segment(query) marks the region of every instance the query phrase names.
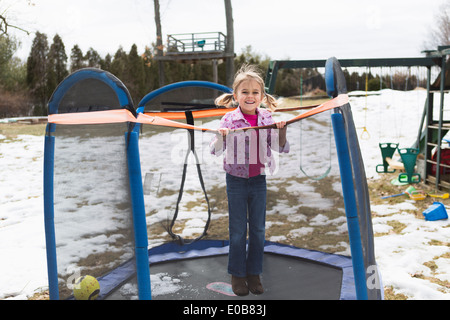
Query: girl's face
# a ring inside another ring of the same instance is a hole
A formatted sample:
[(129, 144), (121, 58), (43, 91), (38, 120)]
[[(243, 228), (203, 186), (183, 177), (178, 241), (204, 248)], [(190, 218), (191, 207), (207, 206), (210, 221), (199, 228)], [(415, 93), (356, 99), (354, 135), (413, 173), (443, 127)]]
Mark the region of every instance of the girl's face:
[(263, 98), (263, 93), (261, 88), (257, 81), (252, 79), (244, 80), (238, 87), (233, 94), (234, 98), (238, 103), (241, 108), (241, 111), (246, 114), (252, 115), (256, 115), (256, 108), (260, 106)]

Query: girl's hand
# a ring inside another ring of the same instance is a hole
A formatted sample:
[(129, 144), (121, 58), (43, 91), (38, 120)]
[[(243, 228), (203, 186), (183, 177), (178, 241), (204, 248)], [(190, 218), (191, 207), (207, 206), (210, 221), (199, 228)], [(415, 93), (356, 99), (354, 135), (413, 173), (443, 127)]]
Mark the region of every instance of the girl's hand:
[(274, 123), (276, 124), (277, 129), (281, 129), (285, 127), (286, 125), (286, 121), (282, 121)]
[(281, 122), (276, 122), (276, 126), (278, 130), (279, 128), (279, 145), (283, 148), (285, 144), (287, 140), (286, 141), (286, 136), (287, 130), (286, 121), (279, 121)]
[(228, 135), (230, 130), (227, 128), (222, 128), (218, 129), (219, 133), (219, 134), (223, 135), (221, 136), (224, 137)]

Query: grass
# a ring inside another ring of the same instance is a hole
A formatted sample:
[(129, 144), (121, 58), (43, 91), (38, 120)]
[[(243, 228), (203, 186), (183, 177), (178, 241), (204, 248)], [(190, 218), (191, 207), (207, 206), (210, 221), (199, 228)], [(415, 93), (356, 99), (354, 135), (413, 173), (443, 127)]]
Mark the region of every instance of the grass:
[[(388, 173), (380, 175), (378, 179), (368, 181), (369, 189), (369, 193), (372, 205), (391, 204), (399, 204), (410, 198), (406, 195), (403, 195), (385, 199), (381, 199), (381, 197), (386, 196), (399, 194), (404, 192), (410, 185), (399, 186), (391, 184), (391, 181), (398, 176), (398, 173)], [(418, 209), (409, 211), (411, 213), (418, 219), (424, 219), (422, 212), (436, 201), (439, 201), (440, 198), (435, 198), (427, 196), (426, 199), (414, 201), (414, 205)], [(435, 190), (434, 186), (425, 184), (422, 182), (412, 185), (416, 190), (420, 190), (426, 194), (441, 194), (441, 192)], [(404, 211), (408, 212), (408, 210)]]
[(385, 297), (384, 296), (385, 300), (408, 300), (408, 296), (407, 296), (403, 294), (397, 294), (392, 286), (389, 287), (385, 287), (384, 293)]
[(304, 100), (300, 100), (300, 98), (290, 97), (288, 98), (284, 98), (280, 101), (279, 106), (280, 109), (291, 108), (299, 107), (312, 106), (319, 105), (325, 102), (330, 100), (329, 98), (321, 97), (313, 98), (309, 98)]
[[(397, 194), (405, 191), (408, 186), (397, 186), (390, 184), (391, 180), (397, 177), (398, 173), (382, 174), (379, 179), (368, 181), (371, 205), (390, 204), (397, 204), (409, 199), (407, 195), (400, 196), (381, 200), (381, 196)], [(423, 264), (430, 269), (431, 275), (425, 275), (422, 273), (411, 274), (411, 277), (430, 282), (440, 286), (440, 291), (447, 293), (450, 287), (450, 282), (446, 280), (442, 280), (438, 278), (439, 270), (436, 260), (441, 258), (446, 259), (450, 259), (450, 252), (445, 254), (432, 258), (434, 259)], [(435, 201), (439, 201), (439, 198), (427, 197), (423, 200), (418, 200), (414, 202), (416, 210), (404, 210), (404, 212), (408, 212), (414, 215), (418, 219), (424, 219), (422, 212), (430, 206)], [(409, 297), (403, 294), (396, 293), (394, 287), (384, 287), (385, 300), (407, 300)], [(416, 189), (428, 194), (440, 194), (441, 192), (435, 190), (434, 186), (427, 185), (422, 182), (414, 185)], [(386, 223), (393, 229), (389, 232), (401, 235), (403, 230), (406, 226), (399, 221), (391, 220)], [(445, 246), (450, 247), (450, 242), (444, 242), (431, 239), (428, 243), (429, 246)], [(382, 233), (373, 235), (376, 237), (387, 235)], [(371, 215), (376, 216), (374, 213)]]
[(0, 135), (3, 135), (7, 138), (3, 140), (17, 140), (19, 135), (24, 135), (43, 136), (45, 133), (46, 124), (33, 124), (7, 123), (0, 123)]

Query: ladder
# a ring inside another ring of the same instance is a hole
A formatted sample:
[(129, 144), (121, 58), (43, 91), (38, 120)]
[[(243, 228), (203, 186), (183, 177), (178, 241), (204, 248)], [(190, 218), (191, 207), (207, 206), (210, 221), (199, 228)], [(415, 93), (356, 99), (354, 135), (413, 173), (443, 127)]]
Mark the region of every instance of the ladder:
[[(450, 53), (450, 46), (439, 46), (437, 51), (428, 52), (426, 56), (432, 56), (436, 58), (436, 64), (440, 65), (441, 69), (441, 75), (433, 85), (430, 84), (430, 68), (428, 68), (427, 91), (427, 98), (425, 103), (424, 112), (421, 125), (419, 131), (421, 130), (424, 120), (426, 121), (425, 130), (418, 138), (419, 147), (424, 154), (425, 160), (424, 171), (422, 175), (426, 184), (434, 184), (436, 189), (450, 189), (450, 179), (441, 173), (446, 169), (450, 170), (450, 166), (445, 164), (441, 163), (443, 146), (442, 139), (450, 129), (450, 119), (444, 119), (443, 115), (444, 107), (444, 94), (448, 87), (446, 84), (447, 79), (446, 75), (450, 70), (447, 65), (447, 57)], [(434, 94), (439, 93), (440, 95), (438, 119), (434, 119)], [(435, 156), (433, 160), (433, 153)]]

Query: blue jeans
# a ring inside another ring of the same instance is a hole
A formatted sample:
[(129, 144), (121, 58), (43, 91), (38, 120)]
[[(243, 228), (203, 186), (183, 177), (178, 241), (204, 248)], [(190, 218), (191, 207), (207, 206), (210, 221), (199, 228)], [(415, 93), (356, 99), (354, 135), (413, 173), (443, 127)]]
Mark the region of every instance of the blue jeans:
[[(244, 277), (248, 275), (258, 275), (262, 273), (265, 236), (266, 200), (266, 179), (265, 175), (260, 175), (246, 179), (234, 176), (227, 173), (226, 175), (229, 216), (229, 233), (230, 243), (229, 250), (228, 273), (238, 277)], [(248, 255), (246, 249), (247, 226), (247, 221), (249, 226)]]

